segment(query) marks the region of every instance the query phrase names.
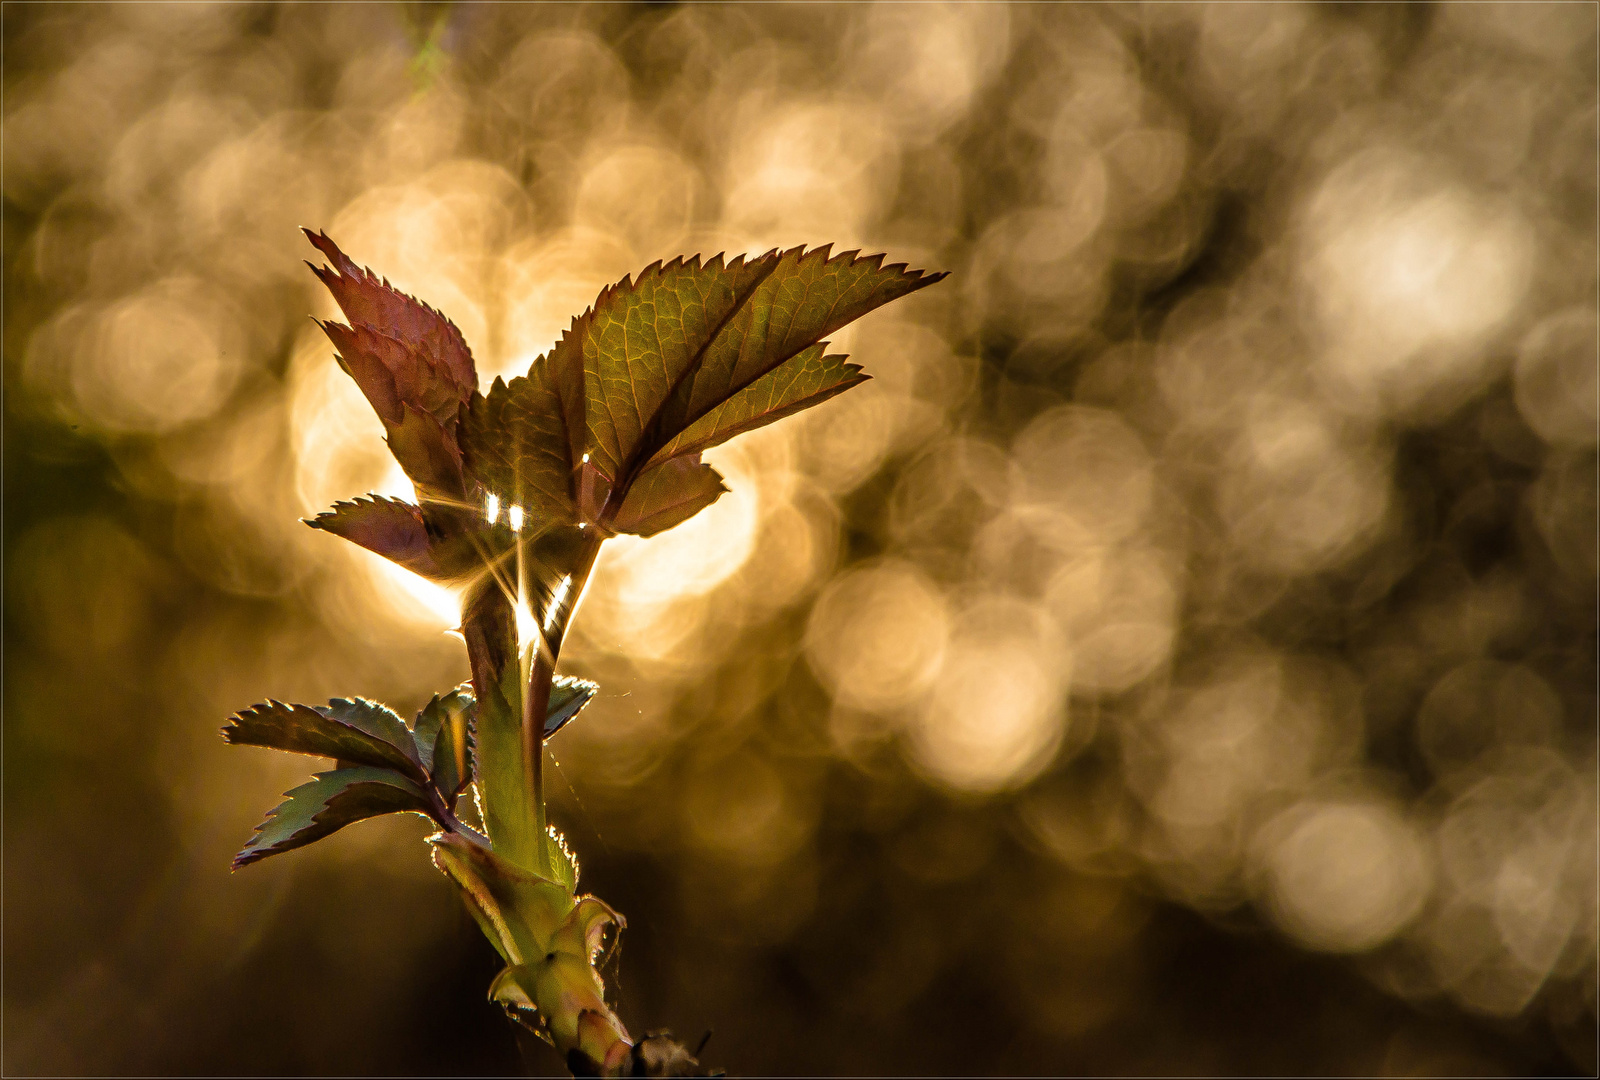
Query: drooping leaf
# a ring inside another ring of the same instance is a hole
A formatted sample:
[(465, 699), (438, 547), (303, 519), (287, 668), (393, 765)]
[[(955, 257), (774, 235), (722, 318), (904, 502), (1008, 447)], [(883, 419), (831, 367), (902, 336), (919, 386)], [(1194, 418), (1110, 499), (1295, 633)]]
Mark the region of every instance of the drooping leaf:
[(598, 685), (591, 681), (571, 676), (556, 676), (553, 680), (543, 735), (548, 738), (570, 721), (590, 702), (598, 691)]
[(421, 787), (390, 769), (358, 766), (317, 774), (312, 781), (286, 792), (287, 801), (273, 809), (232, 863), (235, 870), (265, 857), (312, 843), (358, 820), (389, 813), (409, 811), (428, 813), (430, 804)]
[(720, 474), (712, 467), (702, 463), (698, 451), (671, 458), (647, 468), (631, 485), (610, 527), (615, 531), (648, 537), (679, 524), (717, 500), (727, 489)]
[(236, 714), (222, 730), (223, 737), (231, 744), (255, 745), (399, 771), (419, 781), (426, 779), (411, 736), (397, 716), (371, 702), (337, 699), (325, 708), (269, 701)]
[(437, 582), (448, 579), (430, 547), (430, 541), (420, 508), (399, 500), (376, 495), (369, 495), (346, 502), (338, 502), (332, 508), (305, 522), (308, 526), (332, 533), (385, 557), (407, 569)]
[(737, 435), (758, 428), (822, 402), (869, 379), (858, 365), (848, 363), (845, 355), (824, 353), (828, 342), (819, 342), (775, 367), (729, 397), (693, 422), (658, 452), (652, 460), (652, 465), (715, 446)]

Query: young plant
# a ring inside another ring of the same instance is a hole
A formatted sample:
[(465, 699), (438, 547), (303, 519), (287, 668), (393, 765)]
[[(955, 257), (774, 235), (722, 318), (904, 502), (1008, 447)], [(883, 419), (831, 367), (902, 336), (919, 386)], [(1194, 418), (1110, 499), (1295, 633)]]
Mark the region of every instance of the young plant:
[[(472, 353), (450, 320), (351, 262), (325, 234), (305, 234), (333, 265), (313, 268), (349, 321), (322, 323), (343, 369), (354, 379), (385, 425), (389, 448), (416, 488), (417, 504), (373, 495), (338, 504), (309, 522), (460, 592), (471, 683), (434, 697), (409, 725), (385, 706), (358, 697), (310, 707), (270, 701), (237, 714), (222, 732), (228, 741), (330, 758), (335, 766), (289, 792), (234, 860), (234, 868), (310, 843), (353, 822), (384, 813), (416, 812), (432, 819), (431, 854), (507, 965), (489, 987), (489, 997), (552, 1044), (579, 1075), (685, 1075), (697, 1063), (667, 1038), (632, 1039), (609, 1005), (594, 961), (608, 933), (622, 930), (623, 917), (596, 897), (578, 895), (578, 864), (545, 815), (544, 742), (594, 697), (595, 684), (555, 674), (561, 646), (603, 541), (620, 533), (650, 536), (692, 517), (723, 494), (722, 476), (700, 459), (703, 450), (825, 400), (867, 380), (859, 367), (827, 351), (826, 336), (876, 307), (944, 278), (825, 248), (655, 264), (607, 289), (527, 374), (479, 393)], [(458, 800), (471, 789), (482, 833), (457, 816)]]

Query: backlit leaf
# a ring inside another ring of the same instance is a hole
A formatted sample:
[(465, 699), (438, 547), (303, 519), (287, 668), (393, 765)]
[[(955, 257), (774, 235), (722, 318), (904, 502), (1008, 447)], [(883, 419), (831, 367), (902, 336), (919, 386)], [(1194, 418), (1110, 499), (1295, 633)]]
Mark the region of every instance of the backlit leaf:
[(468, 689), (463, 687), (442, 696), (436, 695), (418, 715), (413, 726), (413, 734), (423, 766), (429, 773), (436, 787), (452, 807), (456, 797), (472, 778), (471, 723), (475, 702)]
[(347, 502), (341, 502), (305, 523), (312, 527), (332, 533), (385, 557), (405, 568), (433, 580), (445, 580), (447, 576), (430, 548), (430, 542), (420, 507), (398, 500), (372, 494)]
[(239, 713), (221, 731), (229, 743), (261, 746), (370, 766), (398, 770), (420, 781), (425, 778), (411, 735), (397, 715), (371, 702), (337, 699), (325, 708), (270, 701)]
[(610, 527), (615, 531), (648, 537), (679, 524), (717, 500), (727, 490), (719, 473), (710, 466), (702, 463), (698, 451), (674, 457), (649, 467), (633, 482)]
[(307, 238), (335, 264), (311, 269), (329, 289), (351, 324), (319, 323), (337, 348), (339, 365), (355, 380), (387, 428), (390, 449), (425, 500), (459, 500), (464, 494), (456, 429), (459, 409), (476, 390), (476, 374), (471, 354), (457, 328), (442, 315), (354, 264), (326, 235), (306, 231)]
[(845, 325), (885, 303), (942, 280), (947, 274), (908, 271), (904, 263), (882, 267), (882, 254), (860, 259), (854, 250), (829, 258), (829, 246), (808, 251), (796, 247), (783, 253), (775, 266), (717, 335), (691, 377), (682, 381), (660, 412), (658, 449), (752, 383)]
[[(311, 266), (314, 273), (328, 288), (353, 327), (364, 327), (408, 346), (408, 356), (426, 361), (427, 371), (405, 371), (393, 368), (403, 399), (420, 405), (437, 392), (428, 384), (437, 381), (448, 385), (450, 397), (462, 402), (476, 389), (477, 379), (472, 355), (458, 329), (443, 315), (414, 298), (400, 292), (350, 260), (326, 235), (305, 230), (306, 237), (333, 263), (333, 268)], [(414, 397), (404, 391), (412, 386)]]
[(708, 449), (746, 431), (750, 431), (820, 403), (869, 379), (858, 365), (848, 363), (845, 355), (825, 353), (827, 342), (819, 342), (786, 361), (738, 391), (695, 421), (656, 454), (653, 462), (661, 462), (688, 453)]
[(584, 454), (601, 473), (615, 481), (655, 449), (640, 446), (662, 406), (699, 365), (708, 346), (778, 263), (773, 255), (746, 262), (742, 255), (725, 264), (721, 254), (702, 264), (698, 255), (686, 262), (657, 263), (603, 291), (590, 311), (578, 318), (548, 358), (554, 385), (562, 394), (569, 430), (571, 461), (581, 464)]
[(536, 531), (575, 520), (572, 493), (573, 472), (568, 455), (568, 440), (559, 397), (547, 381), (548, 371), (544, 362), (535, 362), (527, 376), (514, 379), (508, 384), (497, 378), (487, 396), (474, 394), (461, 426), (461, 443), (466, 469), (487, 493), (497, 497), (502, 507), (520, 506), (529, 519), (526, 527)]
[(265, 857), (312, 843), (355, 821), (383, 814), (408, 811), (429, 812), (429, 800), (418, 785), (391, 770), (360, 765), (317, 774), (313, 780), (286, 793), (287, 801), (274, 808), (233, 862), (234, 870)]
[(553, 680), (543, 735), (548, 738), (570, 721), (592, 700), (598, 690), (597, 683), (571, 676), (556, 676)]

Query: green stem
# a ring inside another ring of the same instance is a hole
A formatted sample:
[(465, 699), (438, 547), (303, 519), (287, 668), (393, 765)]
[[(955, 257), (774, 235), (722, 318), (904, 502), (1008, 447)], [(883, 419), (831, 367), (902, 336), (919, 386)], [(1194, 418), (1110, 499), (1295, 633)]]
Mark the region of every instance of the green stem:
[[(557, 659), (567, 630), (598, 554), (601, 538), (574, 531), (526, 542), (527, 552), (518, 554), (517, 592), (530, 597), (549, 590), (549, 577), (558, 574), (569, 582), (556, 610), (532, 613), (544, 623), (526, 650), (519, 648), (515, 602), (496, 578), (488, 576), (468, 589), (463, 602), (462, 632), (467, 644), (478, 708), (477, 737), (478, 786), (487, 830), (498, 854), (545, 877), (552, 874), (543, 786), (543, 730)], [(542, 576), (530, 582), (530, 567)]]

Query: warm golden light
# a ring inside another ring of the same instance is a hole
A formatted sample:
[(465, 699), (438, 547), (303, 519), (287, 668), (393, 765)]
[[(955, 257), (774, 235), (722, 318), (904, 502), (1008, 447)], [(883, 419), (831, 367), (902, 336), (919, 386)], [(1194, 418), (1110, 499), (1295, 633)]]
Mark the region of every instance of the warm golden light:
[[(552, 813), (597, 882), (632, 881), (658, 966), (621, 961), (638, 994), (719, 1029), (705, 1062), (738, 1071), (1100, 1072), (1594, 1075), (1597, 807), (1594, 729), (1600, 350), (1595, 284), (1595, 9), (1585, 4), (244, 5), (131, 3), (5, 6), (5, 766), (6, 1064), (19, 1074), (527, 1072), (511, 1041), (485, 1037), (457, 978), (428, 975), (459, 935), (410, 819), (352, 826), (292, 870), (224, 873), (264, 802), (323, 766), (216, 752), (220, 718), (263, 695), (368, 695), (406, 712), (471, 677), (458, 639), (460, 595), (299, 521), (368, 492), (416, 503), (377, 417), (315, 323), (338, 311), (305, 268), (304, 224), (454, 320), (472, 349), (481, 390), (526, 373), (606, 286), (658, 259), (829, 243), (952, 274), (832, 336), (872, 381), (707, 454), (730, 490), (695, 519), (652, 538), (606, 538), (585, 596), (511, 596), (523, 646), (582, 600), (559, 664), (603, 689), (553, 744)], [(326, 1009), (300, 1010), (263, 1040), (257, 998), (301, 979), (313, 952)], [(547, 524), (503, 489), (474, 508), (527, 541)]]

